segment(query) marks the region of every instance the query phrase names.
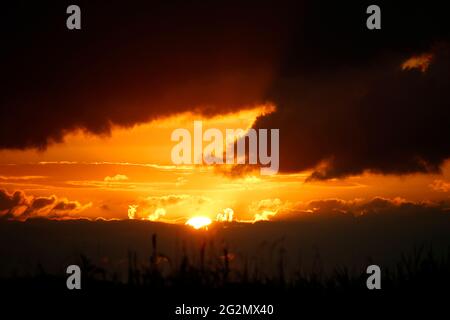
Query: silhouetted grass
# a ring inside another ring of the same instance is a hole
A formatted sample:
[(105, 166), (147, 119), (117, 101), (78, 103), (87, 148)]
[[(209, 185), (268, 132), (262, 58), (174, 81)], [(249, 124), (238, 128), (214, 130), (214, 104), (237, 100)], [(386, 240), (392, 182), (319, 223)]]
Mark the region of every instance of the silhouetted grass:
[[(319, 253), (310, 261), (297, 261), (295, 270), (287, 268), (287, 261), (293, 259), (281, 245), (266, 244), (255, 254), (262, 255), (268, 251), (269, 258), (260, 256), (250, 257), (233, 253), (225, 243), (218, 245), (210, 240), (199, 241), (194, 250), (187, 250), (186, 244), (182, 245), (179, 256), (170, 257), (159, 251), (157, 235), (153, 234), (149, 241), (151, 245), (148, 255), (139, 257), (136, 251), (128, 250), (125, 274), (120, 274), (105, 267), (83, 255), (79, 256), (70, 263), (80, 265), (82, 272), (82, 290), (66, 290), (66, 264), (59, 273), (47, 272), (42, 264), (38, 264), (35, 270), (27, 275), (16, 273), (7, 278), (0, 279), (0, 288), (11, 297), (21, 297), (25, 294), (38, 302), (38, 307), (49, 302), (58, 301), (70, 307), (90, 305), (100, 311), (114, 313), (118, 307), (128, 315), (145, 312), (153, 319), (182, 319), (174, 313), (176, 307), (184, 304), (217, 306), (221, 304), (271, 304), (276, 311), (275, 315), (260, 317), (266, 319), (294, 319), (310, 310), (316, 315), (334, 316), (337, 310), (341, 310), (364, 308), (363, 314), (379, 312), (387, 307), (401, 309), (402, 314), (413, 313), (416, 306), (426, 306), (425, 301), (430, 301), (435, 306), (439, 300), (448, 296), (446, 291), (450, 284), (450, 249), (445, 253), (437, 252), (429, 245), (416, 246), (409, 252), (400, 254), (396, 263), (388, 265), (380, 265), (382, 271), (381, 290), (368, 290), (366, 284), (367, 277), (366, 269), (369, 264), (377, 264), (370, 259), (360, 267), (341, 265), (326, 269)], [(209, 315), (208, 319), (226, 319), (218, 315)]]
[[(366, 285), (366, 267), (374, 262), (369, 261), (357, 270), (344, 266), (335, 266), (330, 273), (325, 271), (319, 254), (315, 257), (311, 269), (305, 269), (299, 261), (295, 272), (288, 274), (285, 266), (287, 253), (282, 247), (267, 249), (277, 253), (270, 260), (274, 266), (263, 265), (248, 258), (231, 253), (228, 247), (224, 244), (219, 248), (212, 242), (202, 241), (194, 253), (188, 254), (184, 244), (179, 258), (172, 258), (159, 251), (157, 234), (151, 236), (151, 251), (148, 258), (140, 259), (135, 251), (128, 251), (128, 271), (125, 279), (120, 275), (97, 265), (86, 256), (81, 255), (72, 263), (80, 265), (82, 272), (82, 287), (86, 290), (106, 289), (137, 290), (195, 289), (246, 289), (257, 290), (261, 288), (289, 292), (298, 292), (323, 295), (338, 293), (364, 293), (368, 291)], [(445, 289), (450, 283), (450, 250), (445, 254), (439, 254), (433, 251), (432, 246), (415, 247), (410, 253), (401, 254), (396, 264), (389, 266), (382, 266), (382, 291), (405, 292), (410, 293), (416, 291)], [(65, 288), (66, 273), (54, 274), (47, 273), (40, 263), (33, 274), (22, 276), (12, 274), (9, 278), (0, 280), (3, 286)], [(269, 273), (268, 268), (276, 271)]]

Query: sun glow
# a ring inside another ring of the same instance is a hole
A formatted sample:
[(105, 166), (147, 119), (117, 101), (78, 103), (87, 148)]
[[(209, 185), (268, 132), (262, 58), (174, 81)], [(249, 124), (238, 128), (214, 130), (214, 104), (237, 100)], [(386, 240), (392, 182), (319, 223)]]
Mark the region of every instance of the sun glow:
[(206, 227), (212, 223), (212, 221), (210, 218), (202, 216), (198, 216), (190, 219), (186, 222), (186, 225), (188, 225), (194, 228), (195, 229), (208, 228)]

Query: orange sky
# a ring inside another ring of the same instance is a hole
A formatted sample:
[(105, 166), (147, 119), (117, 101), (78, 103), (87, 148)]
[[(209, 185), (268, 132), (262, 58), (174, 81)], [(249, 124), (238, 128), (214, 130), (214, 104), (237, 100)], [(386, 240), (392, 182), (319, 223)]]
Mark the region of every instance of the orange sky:
[(64, 143), (51, 145), (46, 151), (0, 151), (0, 186), (10, 193), (20, 189), (29, 197), (52, 197), (79, 203), (78, 209), (70, 213), (70, 217), (108, 218), (127, 219), (130, 208), (135, 218), (177, 222), (184, 222), (191, 217), (201, 215), (215, 220), (218, 214), (229, 208), (233, 210), (235, 219), (248, 221), (268, 218), (297, 210), (312, 200), (335, 198), (346, 200), (368, 200), (377, 196), (392, 199), (398, 197), (412, 201), (439, 201), (447, 198), (450, 190), (450, 164), (444, 165), (443, 175), (431, 175), (417, 174), (405, 176), (386, 176), (370, 174), (337, 180), (314, 182), (304, 182), (309, 173), (279, 174), (272, 176), (262, 176), (256, 171), (240, 177), (230, 177), (211, 166), (173, 166), (170, 159), (170, 152), (175, 143), (170, 140), (170, 133), (177, 128), (192, 128), (194, 120), (204, 120), (204, 127), (225, 128), (249, 128), (259, 114), (270, 111), (273, 106), (263, 106), (206, 120), (191, 114), (184, 114), (129, 128), (115, 128), (110, 136), (92, 136), (79, 132), (67, 135)]

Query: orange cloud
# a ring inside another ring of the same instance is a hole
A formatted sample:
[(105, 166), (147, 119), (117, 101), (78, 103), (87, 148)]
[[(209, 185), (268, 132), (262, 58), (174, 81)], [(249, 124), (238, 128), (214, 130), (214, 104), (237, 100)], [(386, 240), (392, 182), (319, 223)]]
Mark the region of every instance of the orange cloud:
[(119, 174), (117, 174), (113, 176), (106, 176), (104, 179), (105, 182), (111, 182), (126, 181), (130, 179), (125, 175)]
[(433, 58), (433, 55), (428, 53), (424, 53), (426, 54), (417, 55), (413, 56), (406, 60), (402, 63), (402, 70), (405, 70), (418, 69), (422, 72), (425, 72), (428, 68)]
[(429, 185), (433, 190), (441, 192), (448, 192), (450, 189), (450, 183), (443, 180), (438, 180), (435, 180)]
[(80, 204), (78, 201), (70, 201), (64, 198), (59, 198), (54, 195), (47, 197), (42, 197), (28, 196), (22, 191), (16, 191), (11, 194), (4, 190), (0, 190), (0, 218), (23, 221), (29, 218), (43, 217), (53, 219), (64, 219), (73, 218), (82, 211), (91, 206), (91, 202), (85, 205)]
[[(135, 203), (128, 206), (128, 219), (137, 219), (155, 221), (163, 219), (169, 209), (175, 212), (195, 212), (204, 205), (210, 204), (211, 200), (205, 197), (185, 194), (170, 194), (172, 195), (156, 196), (152, 196), (140, 199)], [(169, 219), (164, 221), (169, 222)]]
[(276, 198), (274, 199), (266, 199), (251, 203), (249, 207), (249, 211), (254, 214), (254, 221), (265, 221), (269, 220), (274, 216), (281, 210), (286, 207), (286, 203), (283, 203), (280, 199)]

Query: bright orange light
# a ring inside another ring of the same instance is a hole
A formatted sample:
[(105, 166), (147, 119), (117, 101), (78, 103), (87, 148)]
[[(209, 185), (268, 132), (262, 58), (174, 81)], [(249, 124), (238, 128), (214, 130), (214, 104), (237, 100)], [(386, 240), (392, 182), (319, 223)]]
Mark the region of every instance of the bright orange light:
[(190, 219), (186, 222), (186, 225), (188, 225), (196, 229), (205, 228), (212, 223), (212, 220), (210, 218), (201, 216), (197, 216)]

